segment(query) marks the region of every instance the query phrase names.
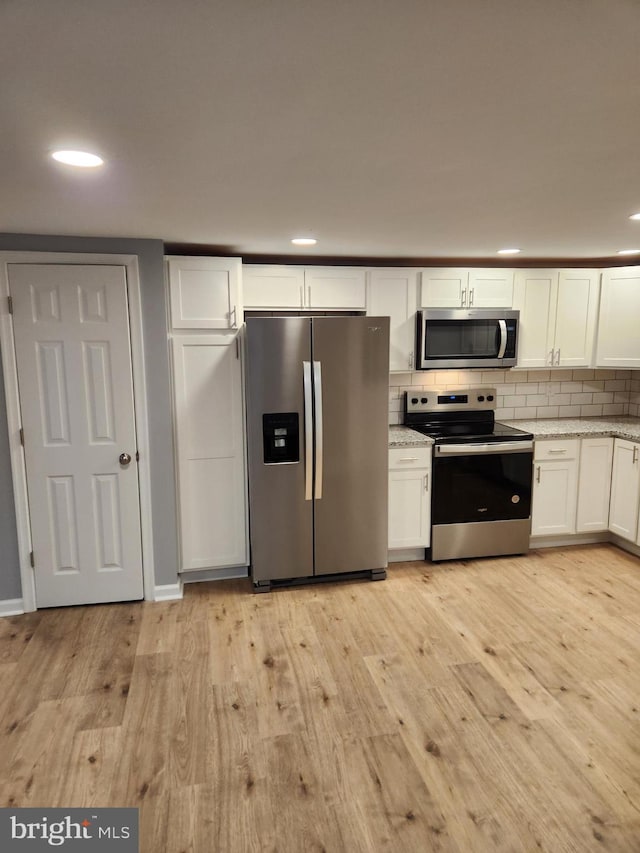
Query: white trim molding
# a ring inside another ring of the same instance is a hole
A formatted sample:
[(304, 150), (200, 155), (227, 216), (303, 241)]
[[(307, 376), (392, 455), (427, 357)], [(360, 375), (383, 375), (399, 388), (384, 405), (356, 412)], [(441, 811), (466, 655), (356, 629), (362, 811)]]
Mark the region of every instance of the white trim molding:
[(246, 578), (250, 575), (248, 566), (238, 566), (234, 567), (220, 567), (209, 569), (184, 572), (180, 575), (184, 584), (199, 582), (227, 580), (234, 579)]
[(0, 617), (5, 617), (19, 615), (23, 615), (25, 611), (23, 600), (21, 597), (17, 599), (10, 599), (0, 600)]
[(425, 551), (425, 547), (419, 548), (392, 549), (388, 551), (388, 562), (391, 563), (411, 561), (426, 561)]
[(9, 309), (9, 288), (8, 265), (20, 263), (121, 265), (126, 269), (128, 298), (137, 446), (140, 457), (138, 465), (143, 573), (145, 600), (155, 600), (155, 589), (150, 469), (149, 464), (149, 441), (141, 295), (137, 255), (42, 252), (0, 252), (0, 348), (5, 388), (12, 476), (17, 527), (23, 610), (27, 612), (37, 609), (34, 575), (30, 564), (31, 534), (24, 453), (20, 442), (21, 414), (12, 318)]
[(174, 584), (158, 585), (155, 586), (153, 592), (153, 600), (157, 602), (164, 601), (182, 599), (183, 597), (183, 584), (181, 580)]

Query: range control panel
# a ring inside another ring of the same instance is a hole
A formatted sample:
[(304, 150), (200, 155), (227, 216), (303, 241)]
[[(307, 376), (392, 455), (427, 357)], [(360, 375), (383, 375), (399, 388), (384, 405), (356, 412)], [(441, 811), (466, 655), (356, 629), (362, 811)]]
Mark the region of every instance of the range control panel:
[(453, 411), (491, 411), (496, 409), (496, 389), (483, 387), (470, 389), (425, 389), (418, 391), (410, 389), (405, 392), (405, 412), (411, 414)]

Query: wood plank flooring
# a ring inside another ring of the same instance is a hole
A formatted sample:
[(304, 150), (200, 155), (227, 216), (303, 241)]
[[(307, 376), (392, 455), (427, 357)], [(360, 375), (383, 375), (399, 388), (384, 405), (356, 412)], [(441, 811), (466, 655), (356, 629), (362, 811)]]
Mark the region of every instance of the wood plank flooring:
[(640, 560), (607, 544), (530, 552), (527, 557), (431, 564), (409, 563), (392, 565), (387, 582), (319, 585), (254, 596), (247, 581), (187, 585), (184, 601), (65, 608), (0, 620), (0, 806), (139, 806), (143, 853), (189, 853), (440, 851), (460, 853), (598, 851), (639, 853), (640, 841)]

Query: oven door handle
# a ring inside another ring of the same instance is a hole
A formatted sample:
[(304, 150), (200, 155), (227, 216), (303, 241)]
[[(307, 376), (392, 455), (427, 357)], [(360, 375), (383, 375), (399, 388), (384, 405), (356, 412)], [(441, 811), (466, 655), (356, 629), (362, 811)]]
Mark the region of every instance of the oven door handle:
[(499, 319), (498, 323), (500, 331), (500, 341), (499, 350), (497, 356), (499, 359), (503, 358), (506, 350), (507, 342), (507, 328), (505, 319)]
[(470, 443), (464, 444), (454, 444), (436, 445), (435, 450), (435, 456), (463, 456), (495, 454), (533, 452), (533, 441), (510, 441), (508, 442), (485, 443), (479, 444)]

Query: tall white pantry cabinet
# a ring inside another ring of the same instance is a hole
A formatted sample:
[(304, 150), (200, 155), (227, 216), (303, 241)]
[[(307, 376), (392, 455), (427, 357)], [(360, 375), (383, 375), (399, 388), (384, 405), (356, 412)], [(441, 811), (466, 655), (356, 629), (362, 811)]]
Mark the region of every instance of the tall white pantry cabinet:
[(238, 329), (241, 324), (241, 260), (237, 258), (200, 258), (172, 257), (167, 259), (177, 479), (180, 553), (180, 573), (248, 565), (247, 497), (243, 418), (242, 350)]

